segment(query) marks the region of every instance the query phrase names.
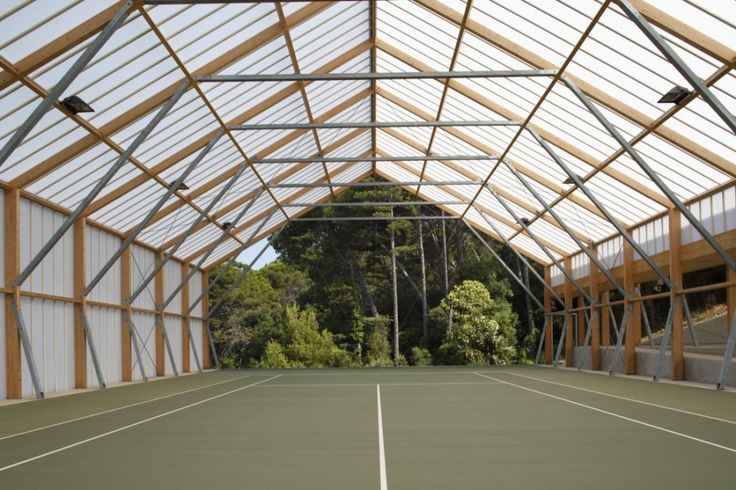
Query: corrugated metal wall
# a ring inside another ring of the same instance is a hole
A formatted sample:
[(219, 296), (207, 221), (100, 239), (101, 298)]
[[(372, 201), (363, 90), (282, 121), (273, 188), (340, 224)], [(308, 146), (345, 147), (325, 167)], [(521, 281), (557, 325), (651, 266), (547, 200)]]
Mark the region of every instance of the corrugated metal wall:
[[(193, 342), (196, 347), (197, 355), (201, 365), (204, 365), (203, 354), (203, 322), (197, 319), (190, 319), (190, 328), (192, 335)], [(196, 366), (191, 346), (190, 344), (190, 365), (192, 371), (196, 370)]]
[[(173, 353), (174, 360), (176, 368), (179, 372), (182, 372), (182, 360), (183, 356), (182, 343), (182, 326), (180, 318), (166, 315), (164, 320), (167, 334)], [(165, 374), (170, 375), (174, 374), (168, 352), (165, 352)]]
[[(4, 330), (0, 333), (0, 400), (7, 398), (6, 383), (6, 372), (5, 333)], [(0, 262), (0, 281), (5, 281), (5, 271), (4, 267), (5, 247), (4, 249), (5, 240), (4, 227), (3, 223), (0, 223), (0, 258), (4, 258)], [(3, 327), (4, 329), (5, 307), (5, 303), (4, 299), (0, 303), (0, 322), (3, 323)], [(4, 191), (0, 188), (0, 216), (4, 216)]]

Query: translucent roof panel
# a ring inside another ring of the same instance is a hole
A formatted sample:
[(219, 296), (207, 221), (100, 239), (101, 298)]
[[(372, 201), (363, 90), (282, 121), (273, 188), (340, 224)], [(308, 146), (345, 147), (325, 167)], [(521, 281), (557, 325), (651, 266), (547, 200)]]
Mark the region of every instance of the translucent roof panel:
[[(675, 84), (689, 89), (688, 82), (615, 2), (561, 0), (418, 0), (411, 2), (335, 2), (135, 4), (119, 27), (61, 93), (61, 100), (75, 94), (95, 110), (73, 114), (58, 102), (40, 117), (0, 166), (0, 181), (61, 208), (74, 209), (117, 161), (121, 166), (88, 207), (87, 218), (125, 234), (153, 210), (168, 188), (199, 156), (203, 158), (186, 178), (180, 194), (169, 198), (138, 238), (144, 243), (169, 249), (179, 238), (186, 239), (177, 256), (201, 255), (223, 233), (218, 225), (204, 219), (188, 237), (186, 231), (208, 205), (218, 223), (235, 220), (238, 240), (227, 238), (207, 260), (210, 265), (234, 252), (269, 214), (269, 223), (259, 234), (267, 234), (310, 209), (306, 206), (279, 208), (288, 202), (315, 203), (330, 199), (345, 188), (323, 184), (355, 182), (375, 173), (392, 181), (425, 183), (403, 187), (422, 199), (473, 203), (445, 206), (445, 210), (495, 238), (513, 237), (512, 244), (534, 259), (549, 264), (544, 247), (557, 258), (579, 249), (557, 218), (583, 242), (602, 240), (616, 232), (607, 215), (632, 228), (672, 205), (652, 178), (563, 81), (551, 85), (553, 71), (566, 64), (565, 76), (675, 195), (689, 201), (736, 179), (736, 134), (699, 94), (692, 94), (676, 105), (657, 102)], [(6, 146), (36, 107), (90, 46), (121, 4), (110, 0), (12, 1), (0, 5), (0, 149)], [(736, 113), (736, 75), (730, 70), (736, 55), (736, 14), (730, 4), (700, 0), (636, 0), (651, 27), (707, 86), (729, 112)], [(415, 77), (412, 72), (548, 70), (543, 76)], [(185, 81), (184, 94), (130, 155), (121, 157)], [(295, 79), (296, 74), (360, 74), (345, 80)], [(261, 76), (247, 81), (205, 81), (209, 75)], [(524, 232), (514, 216), (534, 219), (530, 229), (540, 244)], [(288, 127), (306, 123), (348, 123), (347, 127)], [(586, 178), (585, 190), (572, 187), (569, 173)], [(215, 133), (227, 130), (205, 156), (201, 153)], [(263, 124), (267, 129), (229, 129), (240, 124)], [(394, 127), (366, 128), (371, 121), (396, 123)], [(260, 196), (240, 220), (237, 216), (256, 196)], [(372, 155), (398, 159), (372, 163)], [(525, 186), (505, 163), (512, 165), (526, 181)], [(392, 74), (369, 79), (371, 71)], [(306, 162), (322, 156), (338, 160)], [(428, 153), (443, 160), (423, 160)]]

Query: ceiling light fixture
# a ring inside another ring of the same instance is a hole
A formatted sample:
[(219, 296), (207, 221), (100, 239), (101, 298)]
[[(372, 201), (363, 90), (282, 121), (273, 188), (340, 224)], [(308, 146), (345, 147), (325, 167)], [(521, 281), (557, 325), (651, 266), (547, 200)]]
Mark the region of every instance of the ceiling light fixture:
[(222, 225), (223, 229), (226, 230), (230, 230), (233, 226), (234, 225), (230, 222), (224, 222)]
[[(173, 190), (176, 191), (184, 191), (189, 190), (189, 187), (183, 182), (182, 182)], [(176, 182), (172, 182), (169, 186), (173, 188), (176, 183)]]
[[(574, 181), (573, 177), (567, 177), (563, 182), (563, 184), (571, 185), (575, 183), (575, 179)], [(583, 180), (581, 176), (577, 175), (574, 177), (582, 181)]]
[(671, 103), (678, 104), (691, 94), (691, 91), (684, 87), (676, 85), (659, 99), (657, 103)]
[(530, 222), (529, 218), (524, 217), (519, 220), (524, 226), (528, 226), (530, 223)]
[(62, 100), (60, 104), (73, 114), (88, 112), (94, 112), (94, 109), (79, 97), (75, 95), (72, 95)]

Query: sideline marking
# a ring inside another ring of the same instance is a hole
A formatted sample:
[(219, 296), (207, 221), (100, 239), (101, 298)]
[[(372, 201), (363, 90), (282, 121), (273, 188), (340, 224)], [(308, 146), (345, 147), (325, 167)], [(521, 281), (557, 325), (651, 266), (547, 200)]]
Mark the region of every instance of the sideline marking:
[(682, 413), (725, 423), (734, 424), (736, 425), (736, 421), (730, 420), (708, 415), (676, 408), (668, 406), (625, 397), (605, 392), (598, 391), (566, 384), (542, 379), (524, 375), (516, 374), (512, 372), (504, 372), (502, 373), (506, 374), (546, 383), (560, 386), (578, 390), (595, 394), (601, 395), (632, 402)]
[(387, 481), (385, 453), (382, 418), (381, 398), (380, 389), (380, 385), (376, 384), (377, 400), (378, 428), (379, 452), (379, 461), (380, 483), (380, 490), (388, 490)]
[(177, 408), (127, 425), (59, 448), (38, 455), (0, 468), (0, 472), (50, 456), (64, 451), (117, 433), (143, 424), (211, 401), (246, 389), (272, 380), (282, 375), (277, 375), (270, 378), (241, 387)]
[(736, 449), (692, 436), (632, 418), (598, 408), (548, 393), (519, 385), (506, 381), (488, 376), (475, 372), (476, 375), (518, 388), (524, 390), (561, 401), (562, 401), (594, 411), (608, 415), (640, 425), (678, 436), (733, 453), (736, 453)]
[(241, 379), (252, 376), (250, 375), (245, 375), (235, 378), (233, 378), (218, 382), (163, 396), (110, 409), (52, 424), (9, 435), (0, 437), (0, 441), (51, 428), (82, 420), (94, 417), (153, 402), (196, 391), (206, 388), (219, 385)]

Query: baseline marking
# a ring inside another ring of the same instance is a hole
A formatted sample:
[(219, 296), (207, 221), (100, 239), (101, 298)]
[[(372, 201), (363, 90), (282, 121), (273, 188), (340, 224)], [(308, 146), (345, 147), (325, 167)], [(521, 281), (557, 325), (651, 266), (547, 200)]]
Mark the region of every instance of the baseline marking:
[(41, 459), (85, 444), (149, 422), (211, 401), (267, 382), (281, 376), (277, 375), (270, 378), (241, 387), (177, 408), (127, 425), (59, 448), (38, 455), (0, 468), (1, 472)]
[(598, 391), (557, 382), (550, 381), (525, 375), (516, 374), (512, 372), (504, 372), (502, 373), (506, 374), (546, 383), (560, 386), (609, 397), (640, 404), (673, 411), (681, 413), (700, 417), (716, 421), (736, 425), (736, 421), (730, 420), (695, 412), (685, 410), (672, 407), (630, 398), (605, 392)]
[(387, 480), (384, 439), (383, 431), (381, 402), (380, 385), (376, 384), (377, 402), (378, 428), (379, 454), (379, 462), (380, 484), (380, 490), (388, 490)]
[[(374, 383), (290, 383), (275, 383), (277, 384), (265, 385), (260, 388), (299, 387), (351, 387), (374, 386)], [(479, 385), (495, 385), (501, 383), (487, 382), (434, 382), (420, 383), (400, 382), (396, 383), (388, 382), (384, 382), (384, 386), (450, 386)]]
[(692, 436), (639, 420), (608, 411), (541, 391), (499, 379), (488, 376), (475, 372), (476, 375), (518, 388), (527, 391), (568, 403), (617, 418), (667, 433), (681, 437), (733, 453), (736, 453), (736, 449)]
[(252, 375), (245, 375), (239, 377), (226, 380), (167, 395), (122, 406), (110, 409), (52, 424), (5, 436), (0, 437), (0, 441), (36, 432), (86, 419), (94, 417), (153, 402), (192, 392), (242, 379)]

